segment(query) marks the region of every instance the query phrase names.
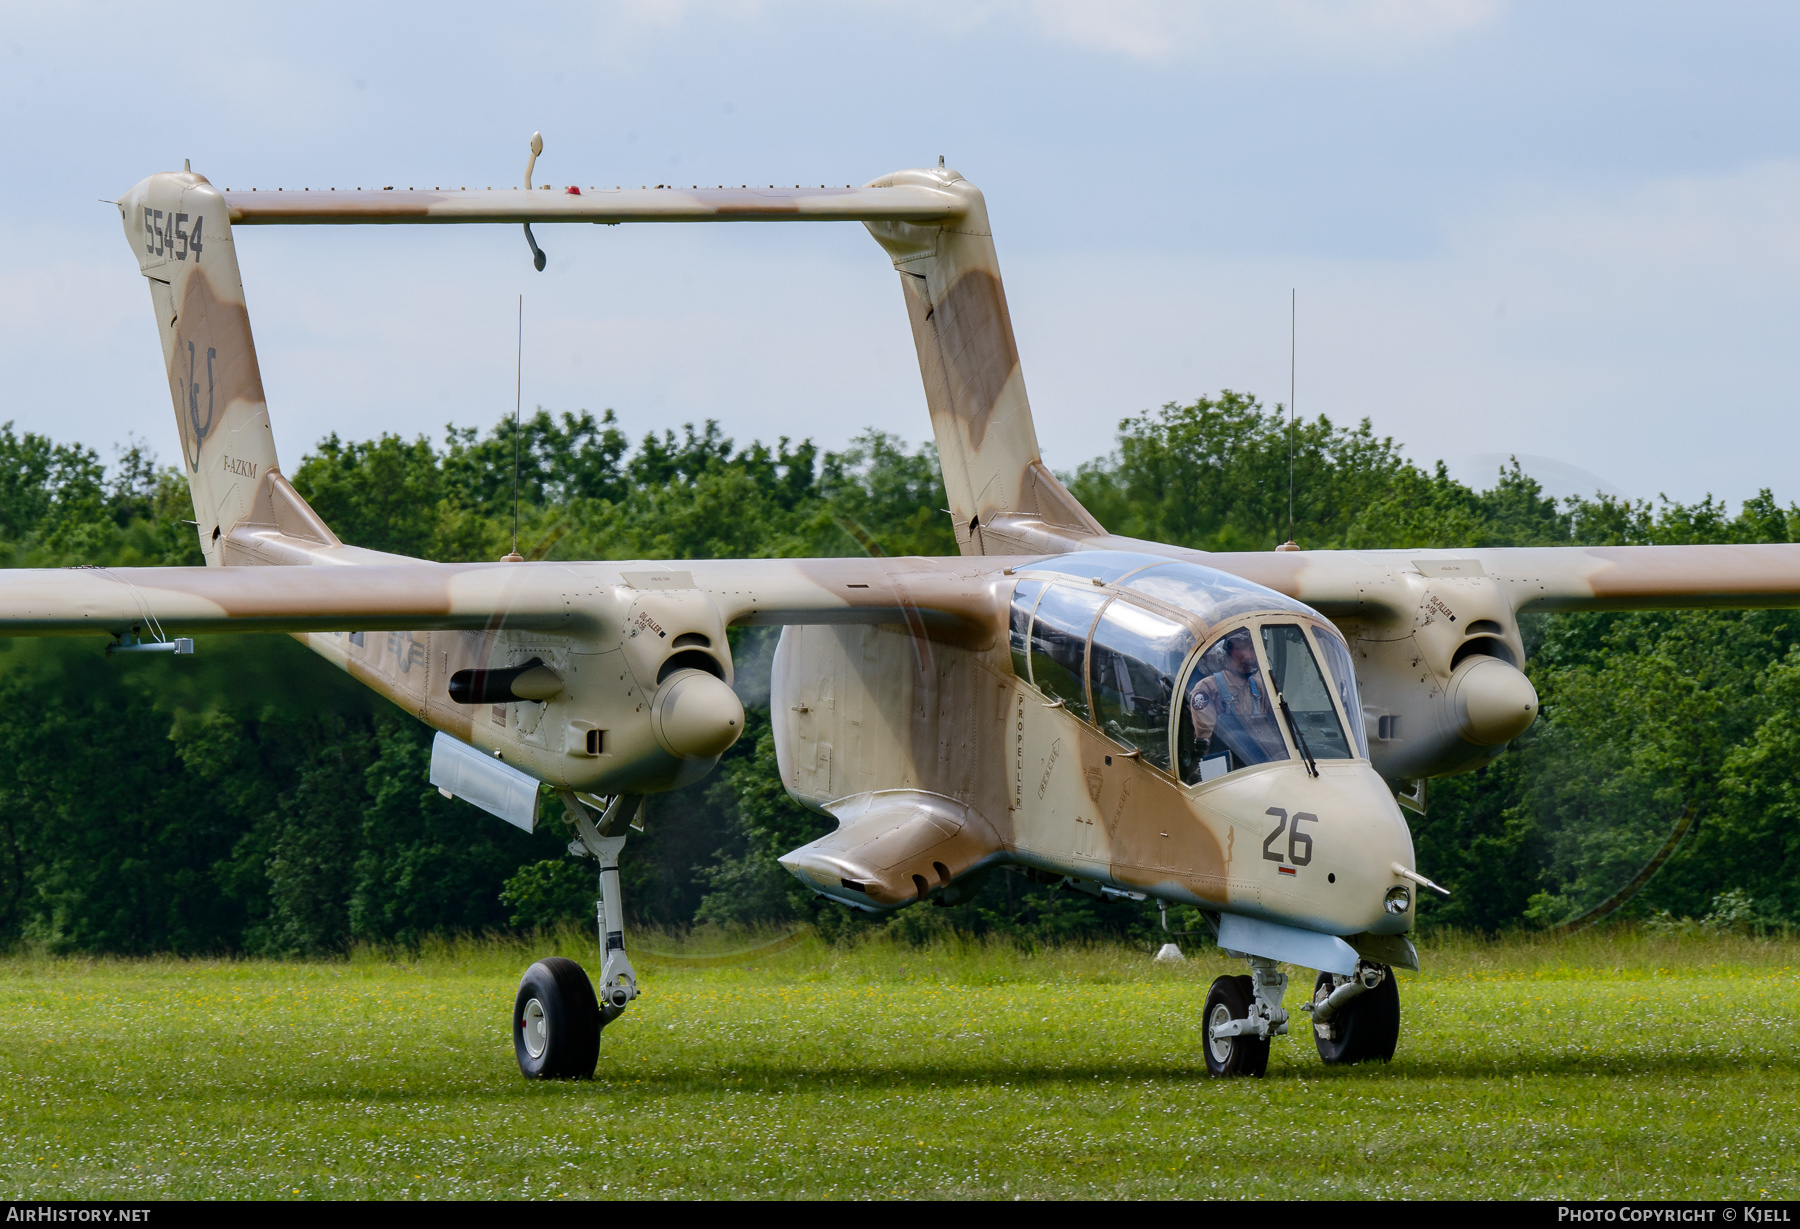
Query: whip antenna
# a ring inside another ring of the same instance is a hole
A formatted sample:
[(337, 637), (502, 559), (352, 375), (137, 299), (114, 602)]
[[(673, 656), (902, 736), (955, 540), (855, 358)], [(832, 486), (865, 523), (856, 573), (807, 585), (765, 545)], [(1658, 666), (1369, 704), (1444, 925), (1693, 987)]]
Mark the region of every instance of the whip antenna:
[(520, 426), (522, 395), (522, 292), (518, 301), (518, 325), (516, 349), (514, 440), (515, 448), (515, 459), (513, 480), (514, 492), (513, 504), (512, 549), (503, 561), (517, 562), (523, 559), (518, 550), (520, 459)]
[(1296, 424), (1294, 403), (1295, 397), (1295, 378), (1297, 343), (1297, 289), (1290, 289), (1290, 394), (1288, 403), (1289, 417), (1289, 440), (1290, 466), (1288, 500), (1289, 524), (1289, 538), (1276, 550), (1299, 550), (1294, 536), (1295, 524), (1295, 474)]

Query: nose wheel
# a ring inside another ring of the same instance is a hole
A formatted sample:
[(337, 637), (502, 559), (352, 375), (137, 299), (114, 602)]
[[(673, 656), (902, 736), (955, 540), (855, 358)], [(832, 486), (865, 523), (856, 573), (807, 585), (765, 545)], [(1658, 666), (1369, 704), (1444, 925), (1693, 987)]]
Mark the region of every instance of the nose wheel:
[(1390, 1061), (1396, 1051), (1400, 1025), (1400, 1006), (1396, 981), (1389, 966), (1365, 962), (1349, 977), (1321, 972), (1315, 984), (1310, 1008), (1316, 1045), (1322, 1061), (1330, 1065), (1345, 1065), (1374, 1060)]

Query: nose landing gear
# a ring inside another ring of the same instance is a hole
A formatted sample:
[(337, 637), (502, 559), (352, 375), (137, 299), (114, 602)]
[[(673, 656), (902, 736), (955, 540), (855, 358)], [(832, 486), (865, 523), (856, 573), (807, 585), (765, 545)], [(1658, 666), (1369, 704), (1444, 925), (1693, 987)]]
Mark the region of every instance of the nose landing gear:
[[(1351, 976), (1320, 972), (1311, 998), (1301, 1009), (1310, 1013), (1315, 1042), (1322, 1061), (1330, 1065), (1347, 1065), (1371, 1060), (1390, 1061), (1398, 1043), (1400, 1012), (1396, 980), (1388, 965), (1360, 960)], [(1212, 1076), (1263, 1076), (1266, 1072), (1272, 1037), (1288, 1032), (1289, 1015), (1281, 1005), (1288, 978), (1272, 960), (1251, 956), (1252, 975), (1222, 976), (1213, 982), (1203, 1010), (1207, 1069)]]

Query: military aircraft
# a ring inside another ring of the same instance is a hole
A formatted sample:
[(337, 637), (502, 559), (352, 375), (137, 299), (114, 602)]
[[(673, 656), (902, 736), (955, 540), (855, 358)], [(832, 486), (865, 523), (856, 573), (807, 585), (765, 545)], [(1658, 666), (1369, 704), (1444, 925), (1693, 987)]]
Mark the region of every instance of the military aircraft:
[[(643, 797), (703, 778), (744, 729), (727, 632), (736, 626), (781, 626), (770, 694), (780, 772), (791, 796), (839, 821), (835, 831), (782, 857), (782, 865), (823, 896), (869, 912), (964, 900), (999, 866), (1088, 892), (1196, 906), (1250, 975), (1215, 980), (1203, 1006), (1209, 1072), (1259, 1076), (1288, 1024), (1285, 964), (1318, 971), (1302, 1010), (1325, 1063), (1391, 1058), (1400, 1032), (1395, 967), (1419, 967), (1410, 935), (1420, 890), (1440, 890), (1419, 870), (1399, 800), (1416, 800), (1421, 781), (1487, 764), (1536, 717), (1517, 619), (1524, 612), (1800, 603), (1800, 545), (1748, 546), (1208, 553), (1108, 534), (1042, 463), (982, 193), (942, 162), (852, 186), (531, 187), (491, 189), (220, 190), (191, 170), (150, 175), (117, 202), (155, 310), (206, 567), (15, 570), (0, 575), (0, 635), (106, 634), (110, 651), (192, 651), (184, 632), (286, 632), (437, 730), (430, 779), (442, 790), (530, 830), (549, 798), (600, 867), (600, 979), (559, 957), (534, 963), (520, 985), (511, 1023), (520, 1070), (535, 1078), (591, 1075), (602, 1029), (639, 994), (626, 949), (617, 862)], [(441, 564), (345, 545), (290, 485), (277, 458), (234, 247), (242, 228), (261, 224), (521, 224), (541, 269), (532, 223), (860, 221), (898, 270), (961, 556), (851, 558)], [(1092, 200), (1058, 198), (1055, 208), (1094, 209)]]

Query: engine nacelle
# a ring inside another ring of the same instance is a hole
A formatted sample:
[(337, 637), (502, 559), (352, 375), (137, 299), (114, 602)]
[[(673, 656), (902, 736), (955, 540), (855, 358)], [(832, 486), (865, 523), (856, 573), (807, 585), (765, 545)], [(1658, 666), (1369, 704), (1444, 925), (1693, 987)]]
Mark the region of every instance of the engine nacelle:
[(731, 686), (733, 667), (723, 618), (710, 596), (694, 586), (684, 573), (657, 574), (624, 572), (622, 582), (570, 594), (591, 612), (601, 634), (580, 636), (501, 632), (484, 662), (452, 673), (444, 685), (449, 699), (470, 716), (468, 741), (479, 749), (545, 782), (599, 795), (664, 792), (702, 779), (744, 731), (744, 709)]
[(1353, 646), (1372, 763), (1389, 780), (1443, 776), (1473, 770), (1490, 762), (1531, 725), (1538, 711), (1537, 693), (1520, 668), (1525, 658), (1510, 600), (1497, 583), (1477, 570), (1475, 575), (1414, 575), (1418, 601), (1409, 619), (1340, 621)]

